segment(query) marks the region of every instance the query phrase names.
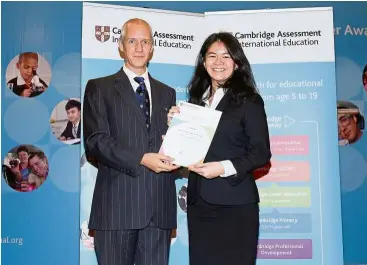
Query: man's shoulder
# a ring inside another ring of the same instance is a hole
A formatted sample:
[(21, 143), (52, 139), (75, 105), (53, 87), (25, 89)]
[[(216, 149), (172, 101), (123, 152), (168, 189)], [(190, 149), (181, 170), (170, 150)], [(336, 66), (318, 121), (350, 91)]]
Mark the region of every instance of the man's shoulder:
[(90, 79), (88, 80), (86, 85), (85, 90), (89, 92), (96, 91), (100, 89), (105, 89), (113, 86), (116, 79), (116, 74), (111, 74), (111, 75), (95, 78)]
[(175, 90), (175, 89), (160, 81), (151, 76), (152, 79), (160, 89), (166, 90), (166, 92), (174, 92)]
[(109, 82), (113, 82), (116, 78), (116, 74), (113, 74), (109, 75), (96, 78), (93, 78), (88, 80), (88, 83), (99, 84), (104, 84)]
[(8, 84), (17, 84), (17, 77), (15, 77), (13, 78), (6, 83)]

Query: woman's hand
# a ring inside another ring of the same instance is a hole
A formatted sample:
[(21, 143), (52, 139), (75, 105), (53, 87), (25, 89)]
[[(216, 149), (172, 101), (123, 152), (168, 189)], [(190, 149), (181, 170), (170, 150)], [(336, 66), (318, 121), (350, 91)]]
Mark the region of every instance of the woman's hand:
[(208, 179), (212, 179), (218, 177), (223, 174), (225, 173), (224, 167), (223, 167), (222, 163), (218, 162), (210, 162), (208, 163), (201, 163), (189, 166), (188, 169)]
[(180, 108), (177, 106), (172, 106), (167, 115), (167, 125), (169, 126), (172, 119), (174, 115), (180, 112)]

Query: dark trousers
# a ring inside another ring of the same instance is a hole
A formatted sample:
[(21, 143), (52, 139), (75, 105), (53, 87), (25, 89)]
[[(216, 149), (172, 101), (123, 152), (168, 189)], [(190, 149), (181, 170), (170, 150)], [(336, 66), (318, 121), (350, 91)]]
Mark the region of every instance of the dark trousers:
[(101, 265), (168, 265), (169, 252), (171, 240), (171, 230), (158, 228), (152, 220), (146, 228), (137, 230), (113, 230), (109, 231), (105, 230), (96, 230), (94, 237), (95, 250), (98, 264)]
[(259, 208), (258, 204), (249, 204), (237, 206), (223, 206), (210, 204), (199, 198), (194, 205), (188, 206), (187, 211), (188, 221), (190, 265), (256, 265), (257, 246), (259, 231)]

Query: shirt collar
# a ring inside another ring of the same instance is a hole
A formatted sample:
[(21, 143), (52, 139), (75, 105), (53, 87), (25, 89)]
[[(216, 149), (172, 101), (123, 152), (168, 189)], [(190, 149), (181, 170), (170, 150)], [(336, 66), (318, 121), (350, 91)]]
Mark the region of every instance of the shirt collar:
[(77, 127), (78, 128), (80, 121), (81, 120), (79, 120), (76, 125), (72, 124), (74, 126), (72, 127)]
[[(206, 97), (209, 95), (210, 87), (208, 87), (208, 89), (204, 92), (203, 97), (204, 101), (203, 101), (207, 107), (209, 104), (209, 99)], [(215, 94), (218, 94), (216, 95), (221, 97), (224, 96), (224, 89), (222, 88), (217, 88), (215, 92)]]
[[(129, 79), (131, 84), (135, 84), (135, 82), (138, 86), (138, 83), (133, 79), (139, 75), (136, 74), (125, 66), (127, 65), (125, 64), (124, 63), (123, 70), (128, 77)], [(148, 69), (146, 66), (146, 71), (141, 75), (139, 76), (143, 77), (145, 82), (147, 82), (149, 79), (148, 73)]]
[[(25, 85), (26, 83), (22, 76), (20, 75), (18, 75), (17, 78), (17, 84), (18, 86)], [(33, 77), (31, 80), (31, 83), (33, 86), (34, 82)]]

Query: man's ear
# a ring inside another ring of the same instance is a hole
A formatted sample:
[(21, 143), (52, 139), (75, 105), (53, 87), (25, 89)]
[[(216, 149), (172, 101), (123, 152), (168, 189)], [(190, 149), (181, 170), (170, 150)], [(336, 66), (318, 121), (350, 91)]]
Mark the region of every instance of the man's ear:
[(123, 45), (121, 41), (119, 41), (119, 48), (121, 52), (125, 52), (124, 51)]
[(19, 62), (17, 64), (16, 62), (16, 67), (19, 71), (20, 66)]
[(152, 54), (154, 51), (154, 41), (152, 38), (152, 43), (150, 53)]
[(353, 120), (357, 125), (357, 118), (354, 114), (353, 116)]

